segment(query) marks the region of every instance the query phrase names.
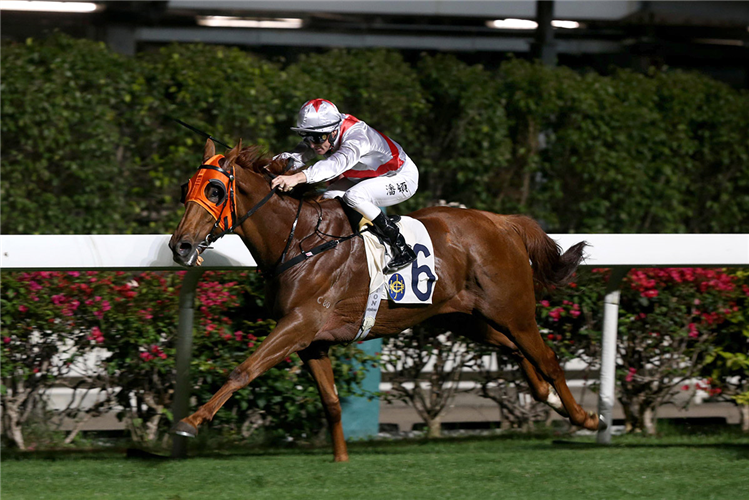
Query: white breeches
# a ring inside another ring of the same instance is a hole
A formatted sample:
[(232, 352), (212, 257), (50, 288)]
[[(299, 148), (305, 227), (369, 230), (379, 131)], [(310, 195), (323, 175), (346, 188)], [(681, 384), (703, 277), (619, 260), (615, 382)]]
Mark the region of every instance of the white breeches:
[(408, 157), (400, 170), (396, 172), (391, 172), (378, 177), (361, 179), (343, 178), (331, 184), (322, 196), (326, 198), (341, 197), (345, 203), (371, 221), (381, 213), (380, 207), (386, 207), (398, 204), (410, 198), (416, 191), (418, 187), (419, 172), (416, 166)]

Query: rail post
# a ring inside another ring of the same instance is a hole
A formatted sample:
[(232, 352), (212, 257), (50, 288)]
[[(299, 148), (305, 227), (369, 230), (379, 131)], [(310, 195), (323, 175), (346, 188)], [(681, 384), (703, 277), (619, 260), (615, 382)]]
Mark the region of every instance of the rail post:
[(607, 425), (606, 429), (598, 431), (597, 438), (597, 444), (610, 444), (611, 440), (613, 419), (612, 418), (613, 408), (615, 401), (615, 376), (618, 324), (618, 313), (620, 297), (620, 284), (630, 268), (625, 266), (613, 267), (609, 280), (604, 301), (604, 309), (600, 382), (598, 410)]
[[(189, 408), (190, 388), (189, 374), (192, 348), (195, 290), (204, 270), (200, 269), (190, 269), (184, 276), (179, 297), (179, 305), (178, 328), (176, 347), (175, 372), (176, 381), (174, 397), (172, 405), (173, 422), (175, 423), (187, 416)], [(171, 458), (185, 458), (187, 451), (187, 437), (177, 435), (173, 435)]]

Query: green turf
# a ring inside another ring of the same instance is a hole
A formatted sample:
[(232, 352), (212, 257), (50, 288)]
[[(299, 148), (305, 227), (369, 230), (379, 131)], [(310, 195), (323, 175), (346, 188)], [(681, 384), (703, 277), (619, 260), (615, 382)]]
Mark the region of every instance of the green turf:
[(124, 458), (119, 452), (16, 454), (4, 452), (1, 473), (2, 499), (210, 499), (361, 499), (372, 500), (465, 498), (536, 499), (590, 498), (597, 500), (620, 498), (715, 499), (749, 499), (749, 438), (737, 436), (668, 437), (659, 439), (630, 437), (616, 438), (614, 445), (605, 448), (593, 444), (592, 438), (557, 441), (550, 439), (516, 439), (500, 436), (462, 439), (356, 443), (350, 445), (351, 462), (334, 464), (329, 449), (204, 452), (199, 456), (180, 461)]

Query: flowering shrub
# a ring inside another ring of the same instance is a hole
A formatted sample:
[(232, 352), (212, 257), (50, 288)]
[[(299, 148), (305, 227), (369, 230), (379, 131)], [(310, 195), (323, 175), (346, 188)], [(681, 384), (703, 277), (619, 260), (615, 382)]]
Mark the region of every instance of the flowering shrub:
[[(22, 427), (39, 411), (46, 411), (45, 394), (52, 386), (67, 385), (76, 380), (76, 388), (98, 396), (92, 409), (82, 407), (80, 394), (65, 409), (65, 417), (84, 417), (116, 408), (135, 441), (150, 444), (162, 443), (171, 424), (171, 408), (174, 385), (174, 362), (179, 293), (183, 272), (68, 272), (40, 272), (32, 273), (3, 273), (2, 302), (2, 400), (5, 435), (20, 448), (26, 448)], [(223, 384), (229, 372), (251, 354), (276, 325), (264, 316), (258, 276), (253, 273), (207, 272), (203, 277), (196, 292), (196, 329), (193, 345), (192, 377), (194, 398), (201, 405)], [(228, 435), (249, 435), (258, 427), (273, 428), (273, 433), (291, 437), (311, 436), (322, 429), (322, 410), (315, 385), (294, 355), (236, 394), (215, 417), (212, 425)], [(347, 370), (345, 363), (334, 363), (340, 395), (351, 395), (364, 375)], [(333, 355), (367, 361), (366, 356), (353, 346), (335, 351)]]
[[(708, 356), (701, 374), (707, 378), (704, 383), (710, 397), (719, 397), (732, 401), (739, 406), (741, 417), (741, 423), (743, 432), (749, 432), (749, 270), (739, 270), (734, 273), (733, 277), (736, 287), (736, 305), (732, 306), (725, 316), (726, 320), (723, 324), (723, 333), (716, 341), (713, 351)], [(687, 386), (685, 390), (691, 389)]]
[(81, 273), (40, 272), (36, 273), (3, 273), (1, 306), (2, 310), (2, 342), (0, 363), (2, 379), (3, 428), (6, 435), (22, 450), (26, 447), (23, 432), (23, 424), (33, 415), (44, 410), (46, 393), (55, 381), (74, 374), (77, 367), (79, 372), (85, 372), (83, 358), (90, 350), (92, 343), (101, 344), (101, 332), (92, 330), (97, 316), (106, 307), (110, 307)]
[(650, 434), (655, 432), (654, 419), (658, 407), (666, 402), (671, 401), (686, 381), (699, 376), (711, 353), (726, 331), (727, 319), (738, 310), (735, 278), (724, 270), (693, 268), (654, 268), (631, 270), (622, 288), (618, 356), (623, 362), (616, 372), (620, 387), (619, 399), (627, 416), (627, 425), (630, 430), (647, 430)]
[[(622, 284), (619, 310), (617, 354), (617, 384), (619, 401), (623, 405), (627, 430), (654, 432), (657, 407), (674, 400), (677, 395), (690, 385), (689, 381), (704, 374), (708, 366), (725, 366), (727, 356), (720, 354), (726, 346), (733, 346), (733, 353), (745, 346), (747, 341), (736, 343), (735, 335), (748, 324), (741, 314), (745, 309), (747, 289), (736, 275), (721, 269), (681, 268), (631, 269)], [(589, 368), (598, 368), (603, 316), (603, 300), (610, 273), (608, 269), (594, 269), (590, 272), (582, 272), (575, 284), (538, 303), (538, 321), (542, 334), (563, 362), (572, 358), (580, 358), (589, 363)], [(718, 380), (728, 380), (716, 372), (711, 386), (703, 382), (706, 394), (716, 396), (719, 389)]]

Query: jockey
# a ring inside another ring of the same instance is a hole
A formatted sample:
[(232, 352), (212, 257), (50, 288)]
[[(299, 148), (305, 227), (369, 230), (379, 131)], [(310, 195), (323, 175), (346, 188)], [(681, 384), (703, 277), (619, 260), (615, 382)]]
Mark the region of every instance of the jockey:
[(393, 258), (384, 269), (386, 273), (402, 268), (416, 259), (416, 255), (401, 234), (397, 225), (378, 208), (394, 205), (410, 198), (417, 191), (419, 174), (417, 167), (404, 151), (401, 146), (354, 116), (340, 113), (332, 102), (322, 99), (314, 99), (305, 103), (299, 111), (296, 127), (291, 128), (304, 138), (291, 152), (282, 153), (274, 158), (287, 159), (290, 170), (298, 170), (317, 155), (324, 155), (325, 159), (302, 171), (274, 178), (271, 187), (279, 186), (281, 191), (288, 191), (301, 183), (315, 183), (337, 179), (325, 191), (323, 198), (341, 197), (342, 201), (371, 221), (377, 231), (386, 241), (393, 250)]

